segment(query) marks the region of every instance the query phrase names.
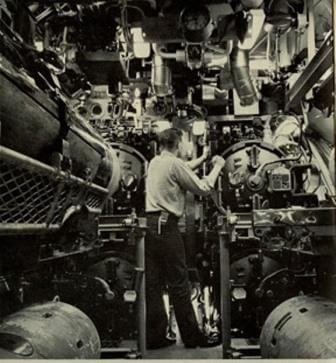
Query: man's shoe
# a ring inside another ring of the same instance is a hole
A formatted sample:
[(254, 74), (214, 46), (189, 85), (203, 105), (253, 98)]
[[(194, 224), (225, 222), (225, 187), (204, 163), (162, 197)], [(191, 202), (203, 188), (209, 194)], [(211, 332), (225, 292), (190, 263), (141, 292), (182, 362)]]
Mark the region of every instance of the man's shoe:
[(147, 344), (147, 349), (150, 350), (164, 348), (172, 345), (176, 343), (176, 340), (174, 339), (165, 339), (165, 340), (150, 344)]
[(219, 336), (210, 337), (210, 336), (201, 335), (197, 341), (190, 343), (185, 344), (185, 347), (188, 348), (194, 348), (199, 347), (204, 348), (208, 348), (217, 346), (221, 344), (221, 340)]

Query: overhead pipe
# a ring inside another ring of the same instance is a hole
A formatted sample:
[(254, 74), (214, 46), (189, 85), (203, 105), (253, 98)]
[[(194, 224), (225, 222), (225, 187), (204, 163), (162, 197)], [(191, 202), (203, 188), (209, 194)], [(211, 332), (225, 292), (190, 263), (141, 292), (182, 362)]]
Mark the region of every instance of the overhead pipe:
[[(153, 44), (153, 48), (155, 55), (161, 57), (162, 59), (169, 60), (176, 60), (177, 62), (181, 62), (185, 63), (187, 62), (185, 49), (181, 49), (177, 50), (174, 52), (168, 52), (164, 50), (157, 44)], [(205, 46), (210, 50), (204, 52), (204, 61), (207, 65), (209, 63), (222, 61), (223, 63), (227, 63), (227, 56), (221, 48), (216, 48), (208, 46)]]
[(258, 101), (258, 96), (255, 88), (252, 82), (250, 74), (249, 61), (249, 50), (241, 49), (237, 46), (235, 46), (232, 51), (230, 55), (231, 74), (232, 76), (234, 85), (240, 99), (241, 106), (248, 106)]
[(172, 91), (172, 78), (171, 71), (167, 63), (167, 60), (162, 57), (158, 52), (155, 52), (152, 62), (152, 72), (151, 81), (153, 89), (156, 95), (160, 97), (164, 97), (169, 95)]
[(159, 45), (157, 44), (153, 44), (153, 50), (156, 56), (159, 56), (164, 59), (170, 59), (177, 60), (178, 56), (177, 55), (179, 51), (173, 52), (169, 52), (163, 51)]

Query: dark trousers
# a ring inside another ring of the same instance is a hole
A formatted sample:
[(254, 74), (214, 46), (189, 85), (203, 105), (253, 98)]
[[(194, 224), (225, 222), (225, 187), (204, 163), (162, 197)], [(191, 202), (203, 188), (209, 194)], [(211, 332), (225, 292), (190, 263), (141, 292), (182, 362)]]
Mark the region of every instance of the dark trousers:
[(183, 342), (190, 345), (198, 339), (200, 333), (194, 311), (191, 302), (190, 284), (188, 278), (188, 272), (186, 264), (185, 249), (181, 235), (178, 229), (178, 219), (173, 216), (169, 216), (166, 225), (162, 227), (160, 236), (158, 233), (158, 215), (147, 214), (147, 219), (148, 229), (146, 239), (146, 293), (147, 315), (147, 344), (155, 344), (165, 339), (168, 322), (167, 315), (164, 307), (163, 296), (164, 287), (168, 285), (168, 291), (170, 299), (173, 305), (177, 322)]

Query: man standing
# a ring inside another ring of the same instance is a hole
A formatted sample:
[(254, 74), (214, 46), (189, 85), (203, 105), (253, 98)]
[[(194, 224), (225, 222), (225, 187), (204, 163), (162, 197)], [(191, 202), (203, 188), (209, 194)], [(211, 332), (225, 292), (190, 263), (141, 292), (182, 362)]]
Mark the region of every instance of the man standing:
[(191, 302), (190, 290), (184, 244), (178, 228), (178, 221), (184, 211), (186, 190), (201, 196), (209, 195), (225, 162), (222, 157), (217, 156), (213, 159), (214, 167), (208, 176), (200, 179), (184, 161), (179, 158), (183, 152), (182, 133), (180, 129), (172, 128), (159, 133), (159, 141), (161, 149), (161, 154), (153, 158), (149, 165), (146, 183), (146, 206), (148, 229), (146, 241), (146, 289), (147, 311), (147, 349), (161, 348), (170, 345), (173, 341), (166, 339), (168, 321), (162, 297), (164, 285), (168, 285), (168, 291), (174, 307), (177, 322), (183, 343), (187, 348), (202, 347), (211, 347), (219, 344), (218, 339), (213, 339), (202, 334), (199, 328)]

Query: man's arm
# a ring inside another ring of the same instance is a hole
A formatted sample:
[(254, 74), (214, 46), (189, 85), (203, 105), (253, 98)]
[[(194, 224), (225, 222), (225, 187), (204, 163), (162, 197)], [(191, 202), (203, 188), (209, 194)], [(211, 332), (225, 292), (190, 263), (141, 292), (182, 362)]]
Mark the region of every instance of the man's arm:
[(212, 160), (213, 166), (214, 164), (213, 168), (206, 178), (207, 178), (208, 182), (211, 186), (213, 188), (220, 173), (225, 164), (225, 162), (223, 158), (219, 156), (215, 156)]
[(193, 160), (187, 161), (186, 163), (189, 167), (191, 170), (195, 170), (202, 165), (203, 161), (204, 163), (208, 157), (209, 151), (208, 147), (206, 146), (204, 146), (202, 155), (200, 157)]
[(206, 159), (206, 157), (205, 159), (203, 155), (201, 156), (200, 157), (193, 160), (187, 161), (186, 163), (191, 170), (196, 170)]
[(205, 196), (209, 194), (212, 190), (218, 177), (221, 170), (225, 163), (224, 159), (220, 156), (216, 156), (213, 160), (214, 166), (209, 175), (201, 179), (181, 160), (177, 159), (173, 167), (173, 174), (176, 180), (181, 187), (185, 190), (187, 190), (197, 195)]

